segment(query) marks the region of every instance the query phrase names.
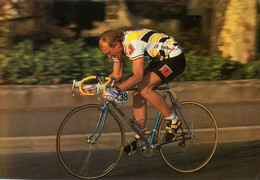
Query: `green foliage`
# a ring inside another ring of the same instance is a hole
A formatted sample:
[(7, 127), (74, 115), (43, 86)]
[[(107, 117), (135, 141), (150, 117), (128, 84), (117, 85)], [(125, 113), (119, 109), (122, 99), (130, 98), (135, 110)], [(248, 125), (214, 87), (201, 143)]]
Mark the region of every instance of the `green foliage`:
[(8, 38), (9, 30), (6, 26), (2, 25), (0, 27), (0, 48), (4, 48), (8, 47)]
[(48, 84), (66, 82), (71, 79), (72, 73), (76, 77), (80, 77), (81, 73), (80, 65), (78, 60), (82, 55), (82, 47), (84, 44), (83, 42), (79, 41), (69, 44), (57, 39), (53, 39), (51, 44), (43, 48), (35, 54), (35, 60), (37, 65), (35, 71), (35, 76), (38, 82), (42, 84)]
[(7, 72), (8, 66), (11, 59), (9, 55), (11, 54), (11, 52), (8, 48), (8, 35), (9, 31), (7, 27), (3, 25), (1, 26), (0, 27), (0, 83), (4, 83), (5, 81), (9, 75)]
[(37, 51), (33, 51), (33, 42), (28, 40), (20, 43), (13, 47), (12, 50), (2, 50), (0, 56), (0, 68), (1, 72), (0, 77), (0, 84), (47, 84), (70, 83), (72, 79), (80, 79), (86, 76), (98, 74), (108, 75), (112, 67), (112, 63), (107, 63), (109, 60), (102, 54), (98, 48), (85, 48), (85, 44), (82, 40), (78, 40), (71, 43), (67, 43), (58, 39), (53, 39), (50, 44)]
[(28, 84), (34, 83), (35, 80), (34, 80), (33, 76), (35, 64), (33, 53), (33, 43), (30, 41), (24, 41), (15, 46), (12, 51), (10, 55), (10, 59), (8, 63), (8, 73), (10, 74), (9, 81), (14, 83), (21, 84), (23, 83)]
[(109, 59), (104, 56), (98, 48), (90, 48), (89, 47), (87, 56), (83, 59), (81, 60), (83, 69), (82, 68), (83, 73), (85, 76), (96, 75), (110, 75), (108, 74), (112, 73), (113, 63), (112, 59)]
[(176, 80), (183, 81), (190, 81), (213, 80), (225, 80), (246, 79), (259, 78), (260, 76), (260, 70), (259, 61), (255, 61), (247, 64), (240, 64), (242, 63), (235, 61), (229, 59), (231, 58), (225, 58), (217, 56), (212, 57), (204, 56), (196, 56), (191, 53), (187, 53), (186, 56), (187, 63), (185, 71), (182, 76), (178, 76)]
[(247, 79), (257, 78), (258, 80), (260, 77), (260, 61), (258, 60), (259, 61), (255, 61), (245, 64), (243, 70), (244, 78)]
[[(58, 39), (53, 39), (50, 44), (44, 46), (37, 51), (33, 49), (33, 42), (28, 40), (19, 43), (10, 49), (8, 48), (1, 47), (0, 56), (0, 84), (53, 84), (70, 83), (74, 79), (79, 80), (87, 76), (94, 75), (109, 75), (112, 71), (113, 65), (112, 60), (105, 57), (98, 48), (88, 47), (87, 48), (83, 40), (79, 40), (68, 43)], [(217, 56), (212, 57), (195, 55), (191, 52), (186, 54), (187, 64), (185, 72), (176, 79), (176, 81), (189, 81), (212, 80), (230, 80), (237, 79), (260, 78), (260, 62), (256, 61), (246, 64), (242, 64), (239, 62), (230, 60), (230, 58), (224, 58)], [(132, 75), (132, 62), (126, 60), (124, 67), (124, 79)]]

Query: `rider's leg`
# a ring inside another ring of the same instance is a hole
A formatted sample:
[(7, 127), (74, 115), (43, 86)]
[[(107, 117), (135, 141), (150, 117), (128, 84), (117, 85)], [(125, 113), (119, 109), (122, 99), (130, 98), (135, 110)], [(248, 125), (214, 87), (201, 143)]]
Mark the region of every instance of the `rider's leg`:
[[(133, 93), (133, 117), (144, 129), (147, 115), (146, 117), (146, 101), (141, 94), (137, 91)], [(127, 153), (135, 152), (137, 148), (137, 139), (139, 139), (140, 138), (138, 134), (136, 132), (135, 135), (135, 139), (130, 143), (125, 146), (124, 151)], [(145, 134), (145, 129), (140, 133)]]
[[(146, 110), (147, 106), (146, 99), (140, 94), (141, 93), (137, 91), (133, 93), (133, 116), (136, 121), (141, 125), (142, 129), (143, 129), (144, 129), (146, 120), (147, 118), (147, 112)], [(143, 130), (142, 133), (143, 134), (145, 134), (145, 130)], [(137, 135), (136, 137), (138, 137)]]
[(147, 113), (146, 109), (147, 107), (146, 103), (146, 99), (157, 109), (165, 116), (163, 117), (168, 117), (172, 115), (172, 112), (162, 97), (155, 91), (152, 89), (161, 84), (161, 80), (155, 73), (151, 72), (150, 72), (145, 75), (145, 76), (143, 80), (137, 87), (138, 87), (138, 91), (134, 93), (133, 98), (133, 115), (136, 120), (144, 127), (145, 127), (146, 117), (147, 119)]
[(162, 97), (162, 96), (152, 89), (162, 84), (161, 83), (161, 81), (160, 77), (153, 72), (150, 72), (146, 74), (143, 81), (139, 84), (138, 85), (138, 89), (141, 94), (143, 98), (147, 99), (153, 106), (161, 112), (164, 117), (168, 117), (172, 115), (172, 111), (170, 109), (167, 104)]
[(138, 86), (138, 88), (142, 96), (146, 99), (156, 108), (160, 111), (165, 118), (167, 126), (166, 129), (167, 132), (164, 137), (165, 141), (170, 141), (174, 138), (175, 134), (181, 125), (181, 121), (177, 119), (179, 118), (171, 111), (164, 99), (157, 92), (153, 90), (153, 88), (161, 84), (161, 80), (159, 76), (153, 72), (150, 72), (146, 75), (150, 78), (145, 78), (142, 84)]
[[(162, 113), (164, 117), (168, 117), (172, 115), (171, 109), (168, 106), (162, 97), (155, 91), (152, 89), (161, 84), (161, 79), (156, 74), (152, 72), (148, 72), (144, 77), (143, 81), (137, 85), (138, 89), (138, 91), (133, 93), (133, 115), (136, 120), (142, 125), (145, 126), (145, 124), (147, 116), (146, 114), (147, 110), (146, 99), (156, 108)], [(130, 144), (126, 145), (124, 150), (127, 154), (128, 153), (135, 151), (137, 147), (137, 140), (133, 140)], [(138, 135), (136, 133), (135, 137), (138, 139)], [(142, 131), (143, 135), (146, 132)]]

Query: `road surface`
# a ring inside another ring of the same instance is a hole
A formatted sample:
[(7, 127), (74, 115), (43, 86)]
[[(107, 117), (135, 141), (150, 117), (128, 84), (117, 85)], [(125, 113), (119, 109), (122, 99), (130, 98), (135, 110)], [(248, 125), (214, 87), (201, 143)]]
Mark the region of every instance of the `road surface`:
[[(237, 140), (233, 141), (220, 142), (216, 152), (212, 159), (207, 166), (197, 172), (185, 174), (176, 172), (168, 167), (163, 161), (158, 152), (153, 158), (144, 158), (136, 154), (130, 157), (125, 155), (114, 170), (102, 179), (242, 179), (249, 179), (260, 180), (260, 138), (255, 140), (241, 141)], [(59, 109), (9, 110), (0, 110), (0, 117), (1, 121), (0, 132), (0, 138), (12, 138), (19, 141), (19, 138), (42, 137), (46, 136), (55, 137), (59, 125), (65, 116), (73, 108), (57, 108)], [(40, 152), (29, 151), (21, 153), (16, 153), (10, 152), (0, 154), (0, 178), (9, 179), (74, 179), (75, 177), (71, 175), (64, 169), (59, 161), (53, 146), (49, 152)], [(249, 127), (260, 126), (260, 101), (253, 103), (219, 104), (206, 105), (211, 109), (217, 120), (219, 128), (230, 128), (242, 127), (246, 129)], [(148, 125), (151, 127), (153, 121), (151, 118), (157, 111), (150, 109)], [(243, 129), (237, 133), (242, 137), (245, 135)], [(131, 115), (131, 109), (126, 109), (128, 115)], [(25, 143), (24, 148), (30, 148)]]
[[(242, 180), (246, 179), (251, 180), (259, 180), (260, 176), (260, 141), (251, 141), (249, 142), (220, 143), (213, 158), (205, 167), (198, 171), (193, 173), (180, 173), (173, 170), (166, 165), (158, 153), (153, 157), (147, 158), (140, 157), (137, 153), (131, 156), (124, 155), (116, 168), (110, 173), (102, 179), (114, 180), (115, 179), (178, 179), (207, 179), (211, 180), (213, 179)], [(47, 153), (34, 153), (16, 154), (0, 155), (0, 163), (1, 165), (0, 178), (11, 179), (78, 179), (67, 172), (61, 165), (55, 152), (51, 152)]]

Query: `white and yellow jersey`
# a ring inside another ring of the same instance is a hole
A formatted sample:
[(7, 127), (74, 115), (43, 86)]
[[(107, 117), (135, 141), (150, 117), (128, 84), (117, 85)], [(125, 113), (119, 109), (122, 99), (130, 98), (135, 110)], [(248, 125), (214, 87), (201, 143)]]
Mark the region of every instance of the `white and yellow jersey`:
[[(141, 29), (137, 30), (133, 30), (127, 31), (125, 33), (125, 38), (123, 42), (122, 43), (124, 52), (129, 59), (133, 61), (143, 58), (146, 60), (155, 58), (161, 60), (177, 56), (182, 53), (182, 51), (173, 37), (169, 36), (166, 35), (162, 33), (158, 33), (152, 30), (148, 29)], [(114, 61), (119, 61), (115, 59), (114, 59)]]

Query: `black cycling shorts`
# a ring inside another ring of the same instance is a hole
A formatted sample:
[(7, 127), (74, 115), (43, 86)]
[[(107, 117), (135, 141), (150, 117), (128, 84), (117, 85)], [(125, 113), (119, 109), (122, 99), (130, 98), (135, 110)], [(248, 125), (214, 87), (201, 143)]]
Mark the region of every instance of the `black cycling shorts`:
[(184, 71), (186, 65), (186, 61), (185, 57), (183, 53), (181, 53), (181, 54), (175, 57), (167, 59), (160, 61), (152, 60), (148, 65), (145, 70), (145, 74), (149, 72), (153, 72), (157, 74), (160, 78), (163, 84), (167, 83), (171, 81), (179, 75)]

